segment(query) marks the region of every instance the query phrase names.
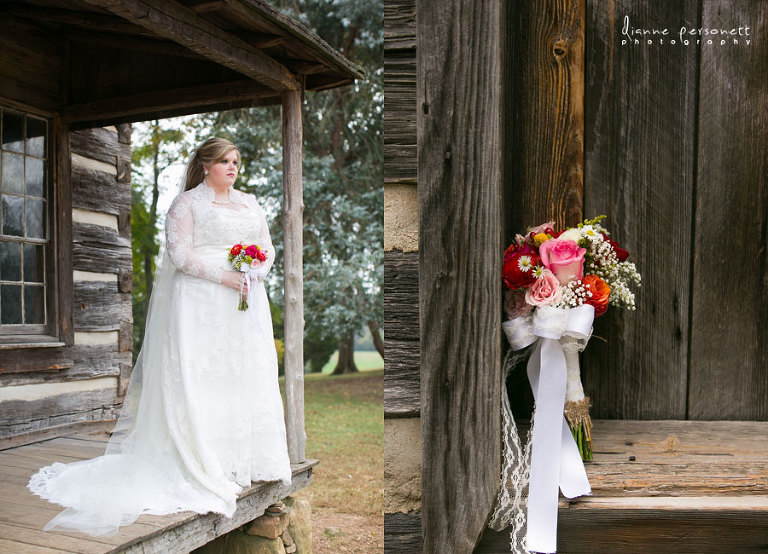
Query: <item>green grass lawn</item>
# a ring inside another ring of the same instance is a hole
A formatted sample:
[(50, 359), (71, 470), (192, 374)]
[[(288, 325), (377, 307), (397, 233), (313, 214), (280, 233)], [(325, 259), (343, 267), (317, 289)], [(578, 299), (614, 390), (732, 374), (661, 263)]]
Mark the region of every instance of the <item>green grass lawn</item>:
[[(383, 369), (344, 375), (305, 374), (305, 423), (307, 439), (306, 457), (320, 459), (320, 464), (314, 468), (311, 486), (301, 492), (309, 495), (313, 513), (326, 511), (358, 515), (381, 516), (383, 508)], [(285, 381), (281, 376), (281, 390)]]
[[(383, 370), (384, 366), (384, 361), (378, 351), (355, 351), (355, 363), (360, 371)], [(333, 354), (328, 362), (322, 368), (321, 373), (327, 374), (332, 372), (338, 360), (338, 351)]]

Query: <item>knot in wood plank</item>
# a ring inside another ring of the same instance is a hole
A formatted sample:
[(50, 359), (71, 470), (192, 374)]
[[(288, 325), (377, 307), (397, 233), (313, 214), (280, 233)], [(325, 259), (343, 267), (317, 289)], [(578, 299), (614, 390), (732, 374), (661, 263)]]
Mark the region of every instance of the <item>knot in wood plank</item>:
[(557, 61), (559, 61), (566, 56), (569, 50), (569, 41), (565, 39), (558, 39), (553, 46), (553, 53)]
[(671, 435), (664, 440), (662, 444), (662, 450), (667, 453), (674, 453), (679, 449), (680, 445), (680, 441), (675, 435)]

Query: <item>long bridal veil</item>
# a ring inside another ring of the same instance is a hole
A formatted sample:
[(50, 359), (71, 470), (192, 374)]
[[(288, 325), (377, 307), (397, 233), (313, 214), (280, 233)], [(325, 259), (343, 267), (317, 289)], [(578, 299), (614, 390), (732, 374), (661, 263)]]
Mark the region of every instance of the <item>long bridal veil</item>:
[[(96, 458), (64, 464), (57, 462), (42, 469), (30, 479), (28, 487), (33, 493), (66, 508), (45, 525), (44, 530), (59, 529), (80, 531), (95, 536), (114, 536), (120, 526), (132, 523), (143, 513), (161, 514), (179, 512), (180, 508), (197, 510), (204, 513), (212, 509), (231, 516), (235, 506), (217, 495), (212, 488), (190, 479), (179, 459), (167, 426), (164, 410), (163, 385), (164, 343), (170, 323), (170, 304), (172, 279), (176, 270), (167, 251), (164, 234), (161, 233), (159, 260), (148, 309), (143, 343), (134, 366), (118, 418), (103, 455)], [(187, 173), (193, 160), (193, 152), (180, 180), (178, 194), (184, 192)], [(233, 492), (240, 488), (232, 482)]]

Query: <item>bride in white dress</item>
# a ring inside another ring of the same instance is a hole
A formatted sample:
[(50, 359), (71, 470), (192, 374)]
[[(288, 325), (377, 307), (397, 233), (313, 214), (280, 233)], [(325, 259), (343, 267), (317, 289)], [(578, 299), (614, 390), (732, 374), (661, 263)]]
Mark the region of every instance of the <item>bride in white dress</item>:
[[(182, 181), (181, 192), (174, 199), (165, 221), (165, 237), (148, 312), (144, 341), (132, 374), (121, 412), (103, 457), (65, 464), (57, 462), (43, 468), (31, 477), (27, 487), (36, 495), (66, 508), (43, 528), (74, 530), (97, 536), (112, 536), (143, 513), (166, 514), (189, 510), (201, 513), (216, 512), (232, 518), (238, 493), (253, 481), (279, 481), (290, 486), (291, 478), (271, 316), (263, 282), (276, 257), (264, 211), (253, 196), (232, 188), (240, 165), (240, 152), (232, 142), (217, 137), (205, 141), (191, 156)], [(232, 270), (227, 259), (228, 250), (235, 244), (256, 244), (268, 257), (247, 275)], [(248, 310), (238, 311), (240, 294), (247, 294)]]

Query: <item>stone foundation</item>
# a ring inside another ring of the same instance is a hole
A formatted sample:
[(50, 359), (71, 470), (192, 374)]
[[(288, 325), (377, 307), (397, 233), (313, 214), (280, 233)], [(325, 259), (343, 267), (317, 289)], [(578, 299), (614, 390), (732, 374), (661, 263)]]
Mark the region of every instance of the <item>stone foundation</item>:
[(269, 507), (262, 516), (218, 538), (204, 546), (195, 550), (192, 554), (312, 554), (311, 529), (311, 513), (309, 500), (288, 496), (283, 501)]

